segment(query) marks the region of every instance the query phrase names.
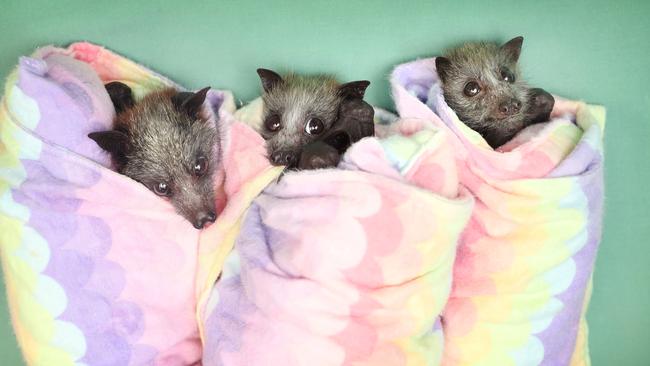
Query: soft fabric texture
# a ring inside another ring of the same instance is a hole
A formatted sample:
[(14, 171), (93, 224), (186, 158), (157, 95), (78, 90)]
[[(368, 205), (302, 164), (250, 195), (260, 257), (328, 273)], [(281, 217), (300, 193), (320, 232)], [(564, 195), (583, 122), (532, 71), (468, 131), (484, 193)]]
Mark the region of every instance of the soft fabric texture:
[(220, 131), (221, 163), (215, 178), (218, 213), (217, 222), (198, 232), (166, 202), (138, 183), (111, 170), (110, 158), (86, 134), (111, 128), (115, 112), (102, 84), (116, 80), (131, 86), (137, 100), (151, 90), (177, 84), (101, 47), (79, 42), (66, 49), (46, 47), (23, 59), (8, 79), (0, 110), (0, 252), (14, 329), (28, 365), (40, 365), (541, 365), (589, 365), (585, 316), (602, 212), (602, 140), (604, 109), (558, 98), (551, 123), (531, 126), (495, 153), (477, 133), (464, 126), (445, 104), (439, 89), (433, 58), (398, 66), (391, 79), (400, 119), (393, 124), (390, 113), (378, 113), (377, 138), (365, 138), (349, 148), (338, 169), (288, 173), (269, 165), (262, 138), (248, 125), (237, 121), (261, 115), (259, 105), (235, 113), (233, 98), (227, 91), (210, 91), (205, 108)]
[[(191, 365), (200, 362), (201, 346), (196, 308), (208, 264), (197, 257), (215, 245), (211, 240), (219, 226), (199, 231), (175, 212), (172, 206), (140, 184), (111, 170), (110, 157), (86, 136), (90, 132), (111, 129), (115, 111), (102, 83), (118, 80), (130, 86), (137, 100), (151, 90), (177, 85), (149, 70), (100, 47), (86, 43), (76, 43), (66, 49), (46, 47), (23, 59), (8, 79), (0, 113), (0, 248), (12, 319), (18, 341), (28, 365)], [(247, 171), (254, 171), (263, 180), (271, 167), (250, 164), (241, 169), (230, 149), (255, 132), (233, 120), (234, 102), (229, 92), (211, 90), (206, 105), (212, 123), (219, 123), (224, 160), (215, 180), (221, 211), (232, 197), (236, 203), (242, 200), (238, 180), (247, 178)], [(250, 154), (264, 154), (262, 147), (248, 150)], [(226, 209), (225, 220), (233, 219)]]
[(287, 173), (264, 190), (253, 203), (234, 242), (234, 250), (226, 259), (223, 272), (207, 303), (204, 314), (205, 334), (203, 365), (439, 365), (443, 339), (438, 315), (446, 303), (451, 285), (451, 273), (459, 233), (465, 227), (474, 201), (459, 188), (452, 152), (444, 134), (436, 133), (426, 121), (411, 120), (401, 121), (395, 129), (410, 136), (394, 135), (383, 140), (367, 138), (355, 143), (344, 156), (339, 168)]
[(443, 316), (445, 343), (443, 365), (589, 365), (585, 317), (594, 260), (600, 239), (603, 199), (602, 143), (605, 115), (604, 108), (557, 98), (550, 122), (529, 127), (497, 151), (492, 150), (480, 135), (463, 124), (444, 101), (435, 68), (435, 59), (431, 58), (400, 65), (392, 73), (391, 81), (395, 103), (400, 117), (425, 119), (449, 134), (454, 149), (460, 181), (477, 200), (472, 217), (460, 240), (454, 271), (452, 292)]

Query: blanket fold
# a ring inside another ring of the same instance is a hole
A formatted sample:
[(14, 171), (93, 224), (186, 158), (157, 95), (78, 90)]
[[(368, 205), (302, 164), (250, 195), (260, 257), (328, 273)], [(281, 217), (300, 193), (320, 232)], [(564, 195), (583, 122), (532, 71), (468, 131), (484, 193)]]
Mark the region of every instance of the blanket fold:
[(534, 125), (520, 132), (514, 139), (494, 152), (480, 135), (463, 124), (444, 101), (432, 57), (397, 66), (392, 74), (391, 81), (395, 103), (400, 117), (425, 119), (451, 136), (460, 182), (477, 200), (471, 220), (461, 236), (454, 271), (453, 288), (443, 316), (445, 338), (444, 365), (589, 365), (584, 315), (589, 298), (588, 292), (597, 247), (600, 240), (603, 198), (602, 143), (605, 116), (604, 108), (557, 98), (551, 122)]

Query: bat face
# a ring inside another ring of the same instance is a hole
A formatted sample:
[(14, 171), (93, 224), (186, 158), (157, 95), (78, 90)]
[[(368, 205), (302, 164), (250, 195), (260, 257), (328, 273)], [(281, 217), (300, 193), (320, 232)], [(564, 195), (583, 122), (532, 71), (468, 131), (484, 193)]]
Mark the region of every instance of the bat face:
[[(500, 46), (489, 43), (469, 43), (452, 50), (444, 57), (436, 57), (436, 68), (441, 80), (445, 100), (463, 122), (484, 136), (489, 144), (494, 147), (499, 146), (511, 138), (532, 121), (531, 116), (536, 114), (533, 110), (548, 102), (550, 94), (540, 97), (541, 93), (536, 92), (523, 81), (517, 64), (521, 50), (523, 38), (517, 37)], [(537, 106), (534, 99), (538, 99)]]
[(289, 76), (281, 81), (263, 95), (264, 105), (264, 116), (262, 130), (262, 135), (266, 140), (268, 155), (272, 164), (291, 166), (296, 165), (301, 149), (306, 145), (315, 140), (331, 128), (335, 121), (341, 99), (336, 92), (336, 85), (333, 80), (322, 77), (315, 77), (309, 78)]
[(150, 94), (137, 104), (133, 102), (129, 87), (120, 83), (110, 83), (106, 87), (118, 113), (115, 124), (116, 130), (92, 133), (88, 135), (113, 156), (119, 172), (141, 183), (156, 194), (170, 201), (178, 212), (198, 229), (216, 220), (213, 174), (219, 163), (216, 126), (212, 125), (201, 113), (201, 108), (209, 88), (193, 93), (178, 92), (172, 89), (168, 89)]
[[(309, 160), (302, 157), (303, 149), (310, 144), (333, 139), (334, 133), (339, 130), (337, 140), (349, 138), (342, 135), (340, 112), (342, 106), (352, 99), (362, 99), (369, 82), (362, 81), (340, 84), (333, 78), (325, 76), (305, 76), (289, 75), (284, 78), (271, 70), (259, 69), (258, 73), (261, 79), (263, 88), (264, 114), (261, 134), (266, 140), (269, 159), (273, 165), (282, 165), (292, 168), (300, 167), (305, 169), (312, 165), (305, 161), (315, 161), (314, 166), (321, 166), (325, 160), (329, 166), (335, 159), (338, 164), (338, 157), (329, 149), (310, 149)], [(336, 154), (340, 154), (338, 147)]]

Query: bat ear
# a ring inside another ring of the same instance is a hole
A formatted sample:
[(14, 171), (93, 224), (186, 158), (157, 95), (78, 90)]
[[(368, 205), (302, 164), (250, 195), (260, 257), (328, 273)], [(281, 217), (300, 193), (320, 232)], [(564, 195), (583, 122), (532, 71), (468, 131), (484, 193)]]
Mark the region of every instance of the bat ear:
[(197, 118), (204, 102), (206, 98), (207, 93), (210, 89), (210, 87), (206, 87), (194, 93), (190, 92), (180, 92), (176, 94), (172, 97), (172, 101), (176, 108), (181, 111), (186, 113), (193, 118)]
[(131, 108), (134, 104), (134, 101), (131, 88), (125, 84), (120, 82), (112, 82), (105, 85), (105, 88), (108, 93), (114, 107), (116, 111), (116, 113), (120, 113), (127, 109)]
[(436, 70), (439, 77), (442, 82), (446, 80), (452, 65), (451, 66), (451, 62), (448, 58), (444, 57), (436, 57), (435, 60)]
[(510, 40), (504, 44), (500, 48), (500, 52), (505, 55), (508, 61), (515, 64), (518, 60), (520, 55), (523, 42), (523, 38), (521, 35)]
[(269, 69), (259, 68), (257, 72), (261, 80), (263, 88), (265, 92), (269, 92), (278, 85), (284, 82), (281, 76), (275, 72)]
[(354, 81), (350, 82), (340, 85), (338, 92), (344, 99), (363, 99), (366, 89), (370, 85), (370, 81), (364, 80)]
[(129, 142), (128, 135), (121, 131), (113, 130), (108, 131), (96, 132), (88, 134), (88, 137), (95, 141), (101, 148), (110, 153), (115, 157), (124, 156), (128, 152), (129, 148)]

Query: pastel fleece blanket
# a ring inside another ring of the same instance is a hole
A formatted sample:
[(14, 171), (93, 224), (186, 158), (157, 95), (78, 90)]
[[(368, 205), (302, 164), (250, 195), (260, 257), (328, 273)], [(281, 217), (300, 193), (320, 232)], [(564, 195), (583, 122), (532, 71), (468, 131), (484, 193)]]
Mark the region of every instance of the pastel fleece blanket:
[(592, 271), (597, 248), (600, 240), (603, 199), (602, 143), (605, 115), (604, 108), (557, 98), (550, 122), (531, 126), (497, 151), (492, 150), (479, 134), (465, 126), (444, 102), (435, 68), (435, 59), (431, 58), (398, 65), (392, 74), (391, 81), (395, 103), (401, 118), (423, 118), (449, 134), (457, 164), (460, 183), (477, 199), (470, 222), (461, 237), (454, 269), (452, 291), (443, 315), (445, 342), (443, 365), (589, 365), (585, 312), (589, 300)]
[(286, 174), (263, 191), (248, 211), (222, 273), (207, 303), (203, 317), (205, 340), (203, 365), (439, 365), (443, 340), (439, 315), (447, 300), (451, 284), (451, 272), (459, 234), (466, 225), (473, 203), (467, 192), (459, 189), (453, 154), (444, 134), (437, 133), (426, 121), (404, 120), (395, 128), (405, 133), (384, 139), (366, 138), (353, 145), (344, 156), (339, 168)]
[[(90, 132), (110, 129), (115, 111), (102, 84), (116, 80), (126, 83), (133, 89), (136, 99), (152, 90), (177, 84), (145, 68), (98, 46), (77, 42), (66, 49), (46, 47), (23, 59), (8, 79), (0, 108), (0, 251), (14, 330), (28, 365), (190, 365), (199, 363), (202, 351), (196, 308), (203, 289), (209, 286), (202, 282), (220, 269), (209, 262), (220, 235), (229, 231), (218, 228), (238, 221), (242, 208), (279, 172), (265, 165), (243, 164), (236, 159), (265, 155), (262, 146), (248, 146), (245, 153), (231, 151), (257, 134), (233, 120), (234, 102), (230, 92), (210, 91), (206, 105), (221, 136), (221, 166), (214, 184), (218, 191), (221, 223), (199, 232), (175, 212), (168, 202), (157, 197), (142, 185), (111, 170), (109, 157), (86, 135)], [(246, 180), (249, 191), (240, 189), (242, 180)]]
[(599, 240), (602, 205), (602, 140), (604, 109), (558, 98), (551, 123), (532, 126), (495, 153), (476, 133), (464, 126), (444, 103), (437, 82), (433, 58), (398, 66), (392, 76), (393, 93), (401, 120), (377, 131), (385, 138), (367, 138), (350, 147), (338, 169), (286, 174), (268, 165), (261, 137), (234, 117), (234, 103), (229, 92), (212, 91), (205, 105), (221, 135), (220, 166), (214, 184), (218, 194), (218, 220), (200, 233), (174, 212), (172, 206), (139, 184), (112, 171), (108, 157), (85, 135), (110, 128), (114, 112), (102, 83), (118, 80), (131, 86), (137, 98), (154, 89), (177, 84), (101, 47), (81, 42), (64, 49), (47, 47), (24, 59), (8, 80), (0, 109), (0, 250), (14, 329), (28, 365), (358, 365), (588, 365), (585, 315), (594, 258)]

